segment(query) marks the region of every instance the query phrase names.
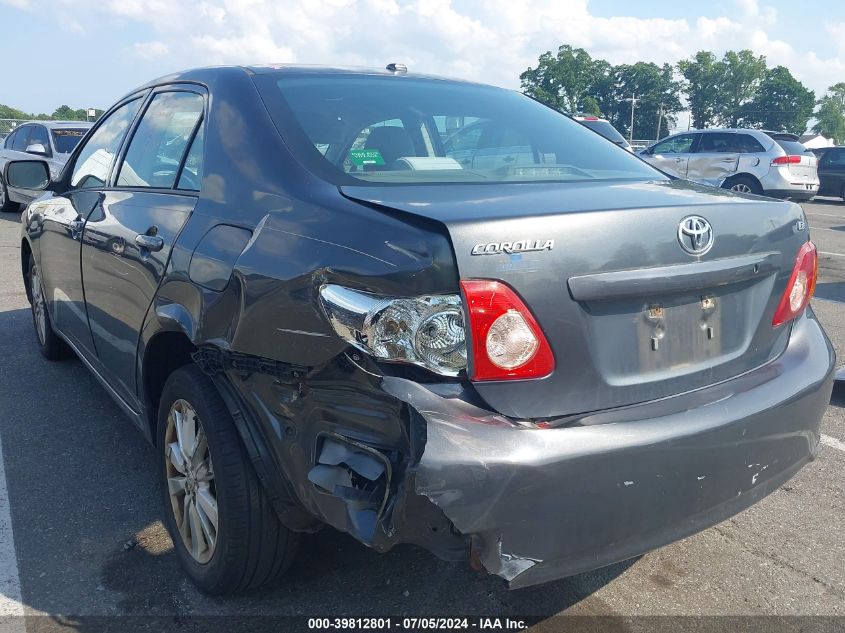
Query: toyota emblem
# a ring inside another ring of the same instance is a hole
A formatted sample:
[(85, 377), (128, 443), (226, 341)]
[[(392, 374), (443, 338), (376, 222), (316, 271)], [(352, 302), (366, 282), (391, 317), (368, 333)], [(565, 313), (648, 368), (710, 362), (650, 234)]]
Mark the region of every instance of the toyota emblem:
[(713, 245), (714, 241), (713, 229), (708, 221), (702, 217), (698, 216), (690, 216), (685, 218), (680, 222), (677, 234), (679, 243), (683, 250), (692, 255), (699, 256), (708, 252)]

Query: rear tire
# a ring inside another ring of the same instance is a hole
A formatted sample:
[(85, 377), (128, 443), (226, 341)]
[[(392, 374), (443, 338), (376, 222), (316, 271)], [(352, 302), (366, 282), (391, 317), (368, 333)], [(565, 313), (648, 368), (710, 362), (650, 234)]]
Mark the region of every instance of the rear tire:
[(8, 212), (19, 211), (20, 208), (18, 204), (10, 200), (8, 195), (8, 191), (1, 176), (0, 178), (0, 212)]
[(47, 307), (39, 270), (33, 255), (30, 255), (28, 273), (31, 309), (38, 347), (42, 355), (49, 360), (54, 361), (63, 359), (69, 355), (70, 350), (66, 343), (55, 333)]
[(293, 561), (299, 536), (281, 524), (256, 476), (228, 410), (213, 383), (195, 365), (185, 365), (168, 376), (159, 406), (157, 442), (160, 462), (159, 472), (166, 526), (174, 543), (174, 547), (185, 572), (201, 591), (211, 594), (228, 594), (260, 586), (274, 580), (284, 572)]
[(730, 190), (738, 193), (742, 193), (760, 195), (764, 194), (762, 188), (757, 180), (749, 176), (744, 176), (740, 175), (729, 179), (723, 183), (722, 188)]

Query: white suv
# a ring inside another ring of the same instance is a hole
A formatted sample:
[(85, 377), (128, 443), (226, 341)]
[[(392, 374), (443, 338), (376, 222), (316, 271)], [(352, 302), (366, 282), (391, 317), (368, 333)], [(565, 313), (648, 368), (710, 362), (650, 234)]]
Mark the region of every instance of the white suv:
[(679, 133), (668, 137), (641, 151), (639, 155), (645, 160), (668, 174), (688, 180), (741, 192), (798, 200), (810, 200), (818, 193), (819, 183), (816, 156), (799, 143), (797, 135), (746, 129), (711, 129)]

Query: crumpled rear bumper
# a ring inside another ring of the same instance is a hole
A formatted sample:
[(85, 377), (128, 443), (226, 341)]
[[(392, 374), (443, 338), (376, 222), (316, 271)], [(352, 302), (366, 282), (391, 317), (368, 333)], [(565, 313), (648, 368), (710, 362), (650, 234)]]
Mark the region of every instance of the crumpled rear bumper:
[(795, 323), (787, 349), (777, 360), (735, 379), (677, 397), (590, 415), (565, 428), (530, 428), (456, 399), (445, 398), (412, 381), (385, 377), (382, 388), (409, 405), (426, 423), (426, 445), (419, 463), (410, 467), (417, 493), (437, 505), (460, 532), (472, 538), (473, 548), (487, 570), (508, 580), (513, 589), (583, 572), (633, 557), (711, 526), (755, 503), (784, 483), (818, 452), (820, 420), (829, 401), (833, 380), (834, 352), (811, 311)]

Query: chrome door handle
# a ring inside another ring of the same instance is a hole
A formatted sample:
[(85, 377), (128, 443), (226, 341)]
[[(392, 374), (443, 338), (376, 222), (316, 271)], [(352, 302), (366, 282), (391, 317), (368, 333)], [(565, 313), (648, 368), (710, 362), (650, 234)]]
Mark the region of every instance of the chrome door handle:
[(71, 221), (68, 225), (69, 230), (74, 233), (79, 233), (83, 230), (84, 226), (84, 220), (78, 220)]
[(156, 235), (139, 234), (135, 238), (135, 243), (139, 248), (154, 252), (160, 251), (164, 245), (164, 239)]

